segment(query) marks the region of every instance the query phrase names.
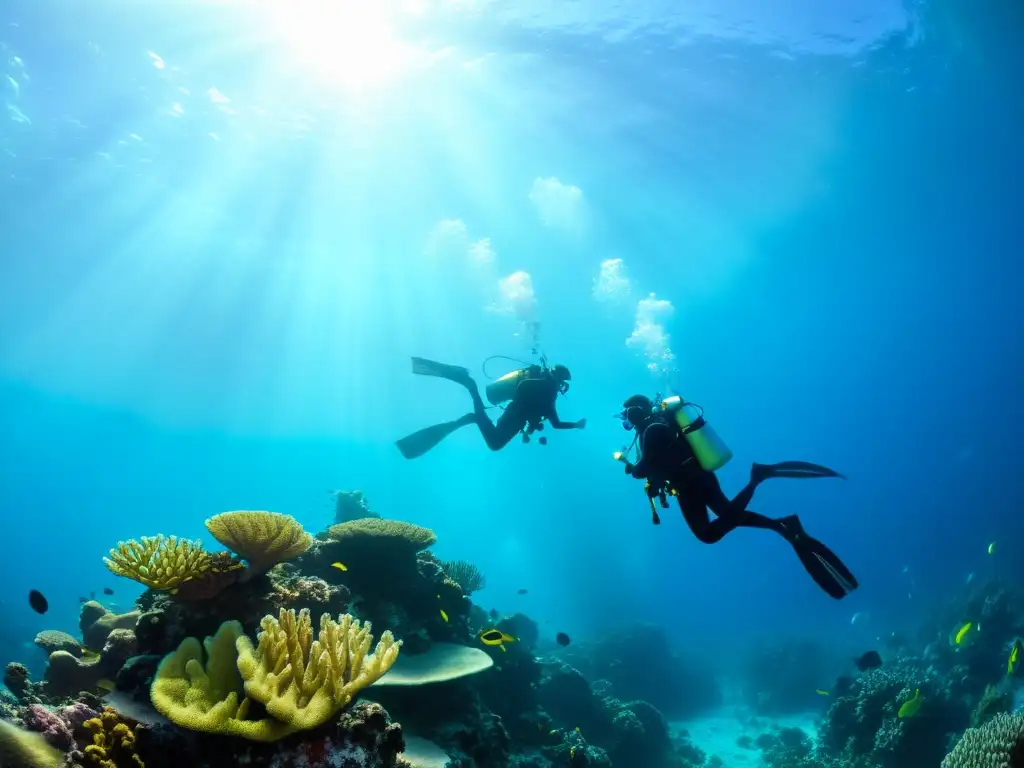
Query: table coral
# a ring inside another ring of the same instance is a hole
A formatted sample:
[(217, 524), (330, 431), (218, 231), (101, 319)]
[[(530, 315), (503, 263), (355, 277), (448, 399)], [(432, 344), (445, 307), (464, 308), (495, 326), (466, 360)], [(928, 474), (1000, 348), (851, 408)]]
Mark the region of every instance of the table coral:
[(313, 544), (313, 538), (306, 532), (295, 518), (288, 515), (265, 511), (241, 511), (224, 512), (208, 519), (205, 524), (211, 535), (226, 547), (247, 561), (252, 569), (260, 573), (303, 553)]

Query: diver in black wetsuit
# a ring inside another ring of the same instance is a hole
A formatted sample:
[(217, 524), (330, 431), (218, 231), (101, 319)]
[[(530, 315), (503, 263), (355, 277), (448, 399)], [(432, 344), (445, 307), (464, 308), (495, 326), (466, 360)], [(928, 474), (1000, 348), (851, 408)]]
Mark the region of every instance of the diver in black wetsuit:
[(549, 370), (536, 366), (529, 368), (516, 387), (514, 396), (495, 424), (491, 422), (477, 385), (466, 368), (413, 357), (413, 373), (443, 378), (464, 385), (472, 397), (474, 410), (458, 419), (431, 426), (399, 440), (396, 444), (404, 456), (409, 459), (421, 456), (457, 429), (472, 424), (477, 425), (488, 447), (494, 452), (503, 448), (520, 432), (526, 441), (533, 432), (543, 429), (545, 419), (556, 429), (583, 429), (586, 425), (585, 419), (573, 422), (562, 421), (557, 414), (555, 403), (557, 396), (567, 390), (571, 374), (565, 366), (556, 365)]
[[(704, 543), (716, 543), (730, 532), (741, 527), (766, 529), (779, 533), (793, 546), (804, 567), (821, 588), (835, 599), (841, 599), (859, 586), (855, 577), (829, 548), (806, 534), (798, 517), (770, 518), (747, 509), (757, 486), (766, 479), (781, 477), (799, 478), (842, 477), (839, 473), (825, 467), (807, 462), (791, 461), (768, 465), (753, 463), (749, 483), (730, 501), (722, 490), (716, 475), (702, 468), (676, 420), (669, 414), (655, 411), (653, 402), (644, 395), (635, 395), (625, 401), (621, 417), (627, 428), (635, 428), (641, 457), (635, 465), (626, 461), (626, 472), (635, 478), (648, 480), (648, 494), (652, 497), (670, 490), (677, 498), (685, 521), (698, 540)], [(718, 517), (710, 520), (709, 509)]]

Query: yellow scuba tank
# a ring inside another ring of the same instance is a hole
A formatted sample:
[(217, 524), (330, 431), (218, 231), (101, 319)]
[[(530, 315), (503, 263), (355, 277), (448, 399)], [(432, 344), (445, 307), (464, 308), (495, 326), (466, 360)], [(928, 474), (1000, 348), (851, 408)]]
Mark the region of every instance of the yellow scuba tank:
[(528, 377), (535, 365), (510, 372), (495, 380), (486, 386), (485, 391), (486, 397), (492, 405), (498, 405), (512, 400), (520, 383)]
[(701, 467), (706, 471), (713, 472), (721, 468), (733, 457), (733, 453), (717, 434), (707, 423), (703, 416), (703, 411), (699, 407), (685, 401), (680, 396), (672, 396), (661, 401), (661, 409), (672, 413), (684, 436), (694, 453)]

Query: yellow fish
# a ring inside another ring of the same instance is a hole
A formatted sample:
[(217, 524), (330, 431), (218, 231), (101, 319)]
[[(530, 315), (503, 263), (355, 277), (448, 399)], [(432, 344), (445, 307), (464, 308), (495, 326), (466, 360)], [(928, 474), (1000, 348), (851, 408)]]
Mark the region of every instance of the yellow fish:
[(440, 615), (443, 620), (447, 623), (449, 620), (447, 613), (442, 609), (440, 611)]
[(908, 700), (901, 705), (898, 711), (898, 718), (906, 718), (914, 716), (919, 710), (923, 702), (919, 689), (916, 689), (914, 697)]
[(335, 568), (343, 572), (348, 570), (348, 567), (344, 564), (340, 562), (331, 563), (331, 567)]
[(816, 693), (821, 696), (826, 696), (826, 697), (830, 695), (828, 691), (821, 689), (816, 689)]
[(995, 551), (996, 547), (996, 542), (994, 541), (988, 545), (987, 550), (988, 555), (993, 555)]
[(981, 629), (972, 622), (969, 621), (955, 627), (950, 636), (950, 644), (956, 647), (965, 645), (969, 640), (973, 640), (974, 629)]
[(1022, 648), (1022, 641), (1020, 638), (1016, 638), (1012, 646), (1009, 657), (1007, 667), (1007, 674), (1012, 675), (1014, 674), (1019, 664), (1019, 659)]
[(497, 629), (488, 629), (480, 631), (479, 638), (482, 643), (489, 646), (495, 646), (500, 647), (502, 651), (507, 651), (503, 644), (508, 643), (516, 642), (516, 638)]
[(579, 726), (578, 726), (576, 727), (575, 727), (574, 731), (581, 736), (583, 735)]
[(115, 690), (116, 686), (114, 682), (108, 679), (100, 679), (97, 683), (97, 687), (101, 689), (109, 692)]

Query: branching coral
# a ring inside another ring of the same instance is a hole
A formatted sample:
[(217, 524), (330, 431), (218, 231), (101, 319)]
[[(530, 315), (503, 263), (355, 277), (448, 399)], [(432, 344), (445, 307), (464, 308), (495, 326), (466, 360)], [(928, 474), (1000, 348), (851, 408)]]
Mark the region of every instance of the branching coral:
[(132, 540), (118, 543), (116, 548), (110, 550), (110, 558), (104, 558), (105, 565), (114, 573), (137, 581), (155, 590), (173, 591), (185, 581), (202, 576), (209, 567), (209, 556), (199, 542), (158, 535), (154, 537), (143, 536), (140, 541)]
[(207, 529), (220, 543), (246, 560), (254, 570), (263, 571), (303, 553), (311, 546), (313, 539), (302, 527), (296, 519), (288, 515), (264, 511), (233, 511), (219, 514), (205, 521)]
[(445, 575), (459, 586), (463, 594), (467, 596), (484, 588), (485, 584), (485, 578), (477, 566), (463, 560), (457, 560), (444, 563), (443, 569)]
[(349, 614), (342, 615), (336, 622), (328, 613), (321, 616), (319, 634), (315, 641), (310, 611), (304, 609), (297, 614), (292, 610), (281, 610), (278, 620), (268, 616), (263, 619), (256, 648), (246, 636), (238, 638), (238, 668), (245, 683), (245, 691), (248, 696), (262, 703), (271, 716), (298, 729), (310, 729), (321, 725), (350, 703), (358, 692), (381, 678), (397, 659), (401, 644), (388, 630), (382, 634), (373, 653), (368, 655), (371, 643), (370, 623), (362, 625)]
[(92, 743), (84, 748), (84, 765), (96, 768), (145, 768), (144, 763), (135, 750), (135, 735), (132, 729), (120, 719), (118, 713), (107, 706), (99, 717), (88, 720), (83, 723), (83, 728), (92, 734)]
[[(237, 622), (224, 622), (214, 637), (205, 641), (207, 660), (203, 665), (203, 650), (196, 638), (188, 638), (160, 663), (151, 691), (151, 700), (158, 711), (176, 724), (192, 730), (238, 736), (255, 741), (275, 741), (296, 731), (320, 726), (349, 704), (362, 688), (372, 684), (389, 669), (397, 657), (401, 643), (384, 631), (373, 654), (368, 654), (371, 643), (370, 628), (345, 614), (336, 621), (326, 614), (321, 617), (319, 637), (314, 641), (312, 624), (308, 612), (281, 611), (278, 619), (265, 616), (256, 648)], [(252, 699), (261, 702), (269, 716), (261, 720), (248, 719)]]
[(999, 714), (986, 724), (978, 728), (968, 728), (953, 750), (941, 763), (941, 768), (1019, 768), (1024, 765), (1024, 715)]

